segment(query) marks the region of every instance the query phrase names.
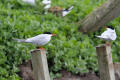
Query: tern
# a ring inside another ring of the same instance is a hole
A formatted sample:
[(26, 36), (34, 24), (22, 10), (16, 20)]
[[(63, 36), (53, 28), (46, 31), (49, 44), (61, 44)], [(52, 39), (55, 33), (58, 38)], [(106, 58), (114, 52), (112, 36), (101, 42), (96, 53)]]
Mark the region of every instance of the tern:
[(55, 7), (51, 7), (47, 10), (50, 12), (57, 15), (58, 17), (59, 15), (63, 17), (70, 13), (71, 11), (74, 7), (75, 6), (70, 6), (69, 8), (65, 9), (62, 8), (58, 6), (53, 6)]
[(21, 42), (28, 43), (32, 43), (36, 45), (39, 45), (37, 46), (41, 49), (45, 49), (41, 47), (46, 44), (50, 41), (52, 36), (56, 36), (56, 34), (52, 34), (51, 32), (44, 32), (43, 34), (37, 35), (37, 36), (25, 39), (15, 39), (16, 41)]
[[(110, 43), (113, 39), (113, 41), (116, 40), (117, 36), (114, 28), (112, 27), (114, 26), (107, 26), (107, 30), (103, 32), (100, 36), (95, 36), (101, 39), (104, 39), (106, 44), (106, 45), (110, 45)], [(109, 41), (109, 43), (106, 42)]]
[(71, 11), (74, 7), (75, 6), (72, 6), (68, 8), (63, 10), (62, 13), (62, 15), (63, 17), (70, 13)]

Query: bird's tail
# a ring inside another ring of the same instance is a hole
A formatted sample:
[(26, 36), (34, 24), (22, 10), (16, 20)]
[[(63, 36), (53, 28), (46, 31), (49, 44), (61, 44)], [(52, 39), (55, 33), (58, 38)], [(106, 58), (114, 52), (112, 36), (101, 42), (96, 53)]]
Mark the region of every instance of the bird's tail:
[(68, 11), (71, 11), (74, 7), (75, 6), (71, 6), (68, 8), (64, 10)]
[(73, 6), (72, 6), (67, 9), (70, 11), (75, 7)]
[(15, 41), (20, 42), (26, 42), (26, 40), (24, 39), (14, 39)]
[(101, 38), (101, 36), (94, 35), (96, 36), (94, 37)]

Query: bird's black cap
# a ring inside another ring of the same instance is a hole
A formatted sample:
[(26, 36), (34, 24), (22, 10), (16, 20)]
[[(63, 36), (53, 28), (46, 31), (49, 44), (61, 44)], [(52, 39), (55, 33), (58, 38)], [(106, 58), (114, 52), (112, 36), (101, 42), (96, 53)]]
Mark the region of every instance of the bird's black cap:
[(113, 30), (114, 30), (113, 26), (107, 26), (107, 28), (109, 28)]
[(42, 34), (53, 34), (50, 32), (45, 32)]

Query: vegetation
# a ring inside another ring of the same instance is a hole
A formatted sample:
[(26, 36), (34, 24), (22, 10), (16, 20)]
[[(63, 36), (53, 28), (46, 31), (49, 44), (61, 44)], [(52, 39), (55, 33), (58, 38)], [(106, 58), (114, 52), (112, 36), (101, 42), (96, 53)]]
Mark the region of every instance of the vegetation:
[[(30, 53), (29, 55), (30, 50), (35, 49), (33, 48), (37, 47), (31, 44), (22, 43), (18, 43), (13, 40), (15, 38), (26, 38), (34, 36), (42, 33), (46, 31), (50, 31), (57, 34), (57, 36), (53, 38), (52, 39), (50, 43), (48, 45), (44, 46), (46, 48), (47, 52), (49, 67), (51, 74), (54, 75), (53, 73), (58, 73), (60, 70), (65, 69), (72, 72), (76, 74), (79, 73), (85, 73), (89, 72), (90, 69), (94, 72), (98, 70), (97, 64), (97, 60), (95, 46), (104, 42), (94, 37), (93, 33), (86, 35), (78, 31), (78, 29), (80, 25), (76, 23), (81, 20), (86, 16), (94, 9), (100, 6), (106, 0), (52, 0), (52, 6), (60, 6), (64, 8), (74, 5), (74, 8), (72, 12), (68, 15), (63, 18), (64, 17), (58, 17), (53, 14), (49, 13), (45, 15), (45, 14), (42, 13), (44, 12), (43, 7), (39, 3), (42, 1), (38, 0), (36, 6), (33, 6), (26, 4), (19, 0), (0, 0), (0, 35), (1, 33), (0, 40), (0, 80), (20, 80), (20, 77), (16, 74), (19, 70), (17, 66), (24, 60), (26, 60), (30, 59)], [(114, 42), (112, 42), (112, 46), (113, 60), (115, 61), (119, 61), (120, 53), (119, 49), (120, 47), (120, 41), (119, 43), (120, 38), (118, 37), (117, 40)], [(120, 23), (119, 24), (120, 18), (116, 19), (108, 24), (112, 24), (116, 28), (118, 36), (120, 35), (120, 27), (119, 29)], [(100, 31), (96, 32), (97, 35), (101, 33), (103, 30), (102, 28)]]

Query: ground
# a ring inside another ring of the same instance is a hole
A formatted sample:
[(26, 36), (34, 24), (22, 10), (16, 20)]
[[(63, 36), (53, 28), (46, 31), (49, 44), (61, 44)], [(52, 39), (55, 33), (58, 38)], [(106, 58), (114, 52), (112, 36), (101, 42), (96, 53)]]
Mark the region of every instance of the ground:
[(82, 75), (75, 75), (70, 72), (65, 71), (61, 71), (62, 75), (62, 77), (54, 80), (100, 80), (99, 77), (94, 74), (90, 73), (89, 73)]
[[(59, 72), (63, 75), (61, 76), (63, 77), (59, 78), (53, 80), (100, 80), (98, 76), (95, 75), (97, 74), (90, 73), (79, 75), (75, 75), (70, 72), (63, 70)], [(26, 62), (23, 62), (23, 63), (19, 65), (20, 72), (18, 73), (19, 75), (22, 79), (23, 80), (34, 80), (33, 75), (33, 71), (31, 61), (30, 60)]]

